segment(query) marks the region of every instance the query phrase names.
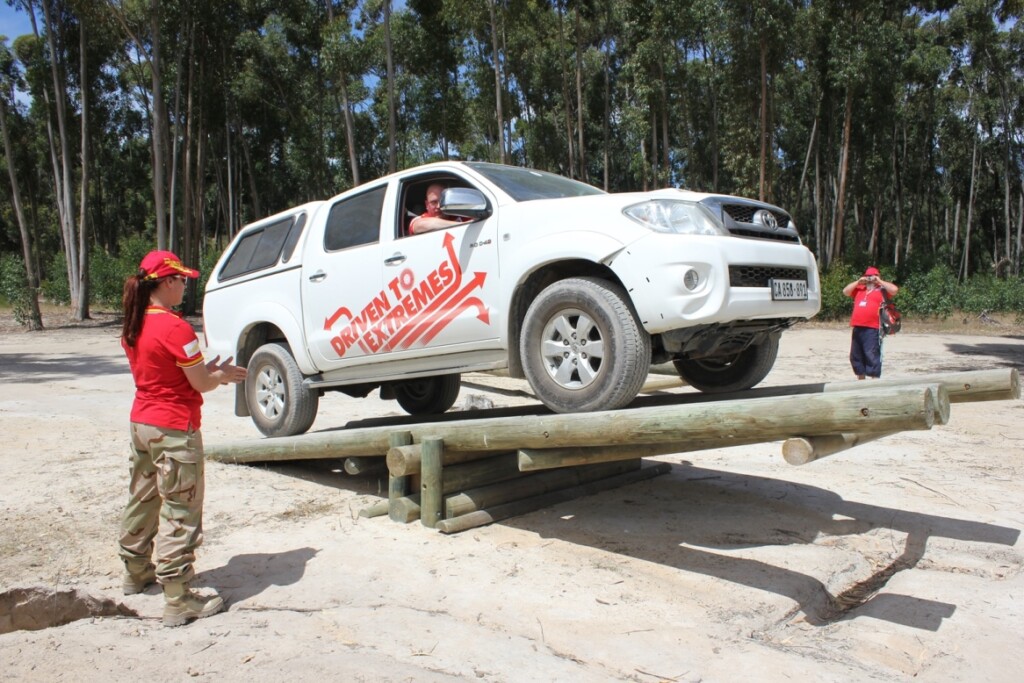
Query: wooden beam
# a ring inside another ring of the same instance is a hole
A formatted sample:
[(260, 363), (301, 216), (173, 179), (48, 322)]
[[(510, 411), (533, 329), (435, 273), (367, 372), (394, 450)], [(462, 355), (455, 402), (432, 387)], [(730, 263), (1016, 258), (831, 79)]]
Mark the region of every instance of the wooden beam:
[(386, 463), (384, 458), (377, 456), (368, 457), (366, 456), (352, 456), (345, 458), (343, 466), (345, 472), (351, 476), (368, 475), (386, 471)]
[[(405, 476), (419, 473), (421, 466), (421, 444), (410, 444), (388, 449), (386, 459), (389, 472), (396, 476)], [(447, 466), (494, 456), (494, 451), (458, 451), (445, 448), (443, 455), (443, 465)]]
[(443, 472), (442, 458), (444, 447), (443, 439), (436, 437), (428, 437), (423, 440), (421, 454), (422, 462), (420, 492), (420, 520), (423, 525), (429, 528), (434, 528), (436, 524), (441, 518), (442, 506)]
[(467, 513), (577, 485), (641, 468), (640, 459), (551, 470), (524, 475), (518, 478), (499, 483), (466, 490), (460, 493), (446, 497), (444, 504), (445, 518), (450, 519)]
[(588, 495), (634, 483), (668, 473), (672, 468), (668, 463), (659, 463), (654, 465), (570, 487), (472, 512), (453, 518), (439, 521), (436, 527), (441, 533), (455, 533), (540, 509)]
[[(678, 443), (696, 436), (744, 442), (754, 438), (767, 441), (795, 436), (928, 429), (936, 423), (936, 408), (948, 414), (948, 395), (943, 408), (935, 390), (920, 386), (867, 389), (861, 382), (859, 391), (843, 391), (765, 399), (749, 399), (682, 405), (673, 405), (591, 413), (540, 415), (528, 420), (497, 418), (414, 425), (407, 428), (414, 441), (430, 436), (443, 436), (445, 447), (457, 451), (511, 451), (521, 449)], [(371, 428), (313, 433), (284, 438), (210, 445), (206, 450), (211, 459), (223, 462), (273, 461), (387, 453), (392, 427)]]
[[(409, 492), (409, 478), (404, 476), (395, 476), (389, 475), (389, 482), (388, 497), (389, 501), (392, 505), (389, 506), (389, 517), (395, 521), (407, 522), (402, 515), (400, 510), (394, 505), (398, 500), (405, 497)], [(395, 431), (388, 434), (388, 442), (390, 447), (405, 445), (411, 443), (413, 438), (411, 433), (407, 431)]]
[(802, 465), (890, 435), (895, 432), (883, 432), (885, 433), (845, 434), (822, 435), (811, 437), (795, 437), (785, 440), (782, 446), (782, 454), (787, 463), (794, 465)]

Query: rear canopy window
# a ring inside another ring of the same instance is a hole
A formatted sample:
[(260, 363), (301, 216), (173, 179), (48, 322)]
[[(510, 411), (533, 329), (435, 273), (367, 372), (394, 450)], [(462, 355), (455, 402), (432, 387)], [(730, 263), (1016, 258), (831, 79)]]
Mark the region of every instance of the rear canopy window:
[(378, 241), (385, 193), (387, 186), (383, 185), (367, 192), (340, 200), (331, 207), (324, 235), (324, 246), (326, 251), (335, 251)]
[(222, 281), (271, 267), (277, 264), (286, 246), (288, 253), (285, 260), (289, 257), (305, 224), (306, 215), (302, 213), (297, 216), (290, 216), (251, 231), (241, 237), (218, 276), (218, 280)]

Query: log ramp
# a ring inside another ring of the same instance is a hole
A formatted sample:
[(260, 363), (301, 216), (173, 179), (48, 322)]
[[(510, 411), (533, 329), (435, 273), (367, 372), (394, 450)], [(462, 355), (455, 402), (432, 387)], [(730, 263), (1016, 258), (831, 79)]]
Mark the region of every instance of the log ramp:
[(642, 464), (644, 457), (781, 441), (783, 458), (792, 465), (806, 464), (898, 432), (927, 429), (948, 423), (951, 403), (1020, 399), (1020, 375), (1014, 368), (925, 375), (912, 378), (768, 387), (727, 395), (679, 395), (685, 402), (604, 412), (503, 417), (328, 431), (281, 438), (207, 445), (206, 458), (223, 463), (248, 463), (344, 457), (344, 468), (350, 475), (383, 470), (385, 462), (389, 481), (388, 497), (359, 512), (364, 517), (386, 516), (404, 524), (415, 520), (444, 533), (453, 533), (670, 472), (669, 463)]

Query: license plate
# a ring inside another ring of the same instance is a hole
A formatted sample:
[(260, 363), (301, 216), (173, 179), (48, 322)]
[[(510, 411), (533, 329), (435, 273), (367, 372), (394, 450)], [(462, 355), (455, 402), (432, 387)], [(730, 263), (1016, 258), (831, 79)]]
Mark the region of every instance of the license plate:
[(808, 296), (807, 289), (807, 282), (802, 280), (774, 279), (770, 279), (770, 283), (773, 300), (807, 300)]

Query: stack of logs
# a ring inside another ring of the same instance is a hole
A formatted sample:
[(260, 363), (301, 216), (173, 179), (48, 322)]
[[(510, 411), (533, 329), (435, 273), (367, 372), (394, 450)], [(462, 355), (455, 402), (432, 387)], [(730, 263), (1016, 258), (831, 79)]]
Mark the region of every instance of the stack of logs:
[(364, 516), (382, 516), (404, 523), (419, 519), (425, 526), (452, 533), (669, 472), (667, 462), (643, 466), (640, 458), (782, 440), (782, 454), (790, 464), (804, 464), (899, 431), (924, 430), (948, 422), (951, 403), (1020, 398), (1020, 384), (1017, 369), (937, 374), (907, 379), (801, 385), (755, 389), (732, 396), (701, 396), (701, 402), (636, 408), (610, 412), (493, 418), (419, 424), (403, 428), (377, 427), (317, 433), (258, 442), (214, 445), (207, 448), (208, 458), (225, 462), (259, 462), (334, 457), (346, 457), (345, 470), (353, 474), (377, 466), (385, 456), (389, 482), (388, 498), (360, 512)]

